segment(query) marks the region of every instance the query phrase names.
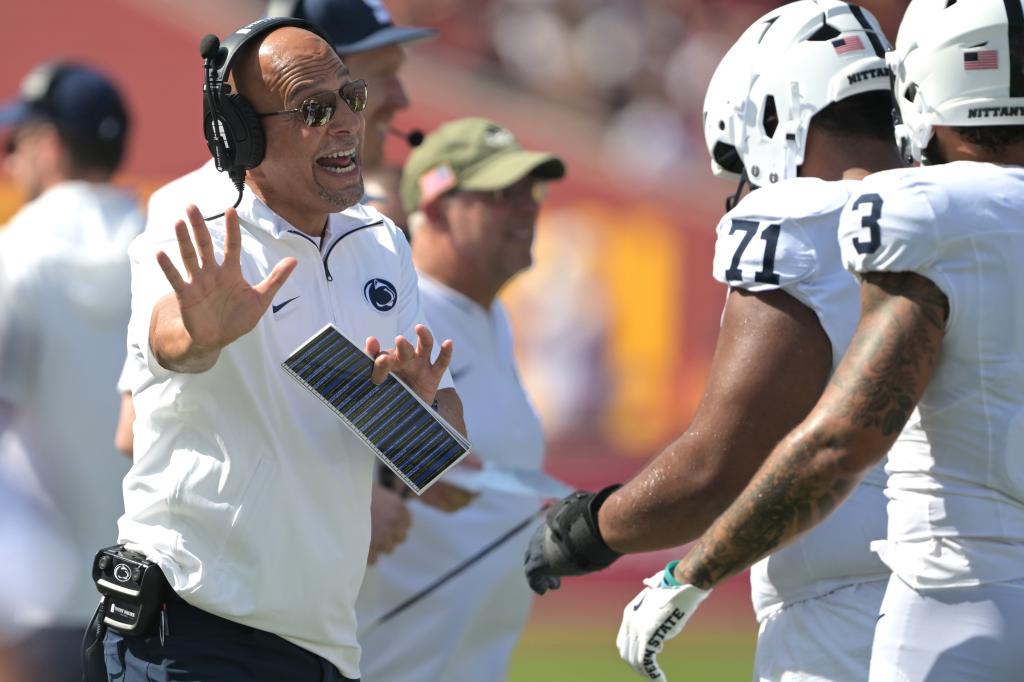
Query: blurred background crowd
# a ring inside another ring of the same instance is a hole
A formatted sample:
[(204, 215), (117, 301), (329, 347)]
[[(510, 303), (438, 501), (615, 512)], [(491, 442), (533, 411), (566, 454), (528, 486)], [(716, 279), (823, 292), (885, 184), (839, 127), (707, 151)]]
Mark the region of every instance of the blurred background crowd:
[[(702, 134), (701, 107), (707, 82), (722, 54), (752, 20), (781, 2), (752, 0), (386, 0), (396, 24), (436, 27), (438, 39), (411, 46), (404, 79), (414, 105), (397, 116), (396, 129), (429, 131), (445, 120), (468, 115), (488, 116), (516, 131), (524, 147), (550, 150), (565, 159), (569, 176), (553, 188), (540, 219), (533, 268), (511, 284), (504, 298), (510, 310), (523, 382), (539, 411), (549, 443), (547, 470), (575, 485), (592, 488), (629, 475), (683, 429), (702, 394), (725, 290), (711, 278), (714, 228), (732, 186), (711, 177)], [(0, 71), (0, 100), (14, 96), (23, 75), (42, 61), (76, 59), (110, 73), (125, 95), (135, 128), (118, 184), (135, 189), (140, 199), (209, 158), (200, 129), (202, 66), (197, 44), (206, 32), (222, 35), (263, 14), (264, 0), (53, 0), (43, 3), (4, 3), (0, 9), (0, 42), (5, 48)], [(625, 581), (625, 597), (661, 558), (627, 557), (610, 571), (578, 582)], [(893, 40), (906, 1), (863, 0)], [(744, 580), (716, 599), (739, 610), (749, 646), (753, 636)], [(7, 178), (0, 173), (0, 226), (23, 201)], [(388, 162), (400, 166), (409, 146), (396, 135), (387, 145)], [(547, 618), (573, 588), (546, 599), (539, 618)], [(616, 622), (622, 599), (608, 599), (601, 616)], [(604, 633), (609, 654), (613, 630)]]

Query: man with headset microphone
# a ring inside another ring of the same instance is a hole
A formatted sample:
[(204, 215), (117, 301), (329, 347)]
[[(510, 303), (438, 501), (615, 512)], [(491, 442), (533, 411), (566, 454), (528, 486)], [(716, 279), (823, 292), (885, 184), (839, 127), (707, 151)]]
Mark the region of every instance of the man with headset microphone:
[[(383, 161), (386, 133), (398, 133), (390, 125), (396, 113), (408, 107), (409, 101), (399, 76), (405, 57), (404, 45), (434, 37), (436, 30), (427, 28), (395, 25), (383, 5), (371, 0), (270, 0), (265, 16), (293, 17), (309, 21), (324, 31), (354, 78), (364, 80), (373, 93), (363, 111), (364, 124), (363, 141), (359, 152), (361, 169), (365, 174), (380, 167)], [(204, 212), (216, 213), (234, 200), (236, 193), (226, 175), (218, 172), (212, 158), (201, 167), (159, 188), (149, 199), (146, 229), (168, 229), (183, 216), (184, 206), (194, 202)], [(373, 488), (372, 507), (373, 524), (369, 557), (371, 564), (380, 553), (390, 553), (405, 537), (412, 519), (405, 504), (396, 492), (381, 484)], [(140, 354), (130, 349), (118, 386), (122, 396), (121, 415), (115, 437), (117, 447), (128, 454), (132, 452), (134, 407), (131, 393), (136, 380)], [(458, 490), (439, 482), (426, 500), (446, 489), (448, 498), (457, 497)], [(418, 133), (414, 132), (405, 137), (413, 142)]]
[[(204, 680), (350, 680), (359, 678), (359, 646), (355, 637), (354, 601), (362, 579), (370, 537), (369, 518), (373, 455), (318, 399), (302, 390), (279, 366), (291, 351), (329, 321), (375, 358), (374, 379), (393, 372), (463, 432), (461, 407), (446, 370), (452, 354), (451, 341), (436, 345), (423, 322), (408, 245), (392, 222), (358, 203), (363, 191), (358, 154), (367, 92), (364, 82), (353, 79), (324, 35), (303, 20), (268, 17), (240, 29), (219, 46), (213, 36), (203, 40), (207, 77), (204, 129), (218, 165), (245, 187), (239, 206), (206, 223), (194, 204), (187, 209), (191, 231), (179, 220), (173, 235), (156, 228), (132, 243), (133, 289), (129, 342), (145, 365), (136, 387), (135, 462), (124, 483), (125, 513), (119, 523), (119, 542), (136, 555), (124, 581), (140, 590), (136, 621), (128, 627), (107, 629), (104, 640), (107, 680), (148, 680), (154, 669)], [(384, 304), (363, 295), (367, 281), (389, 282), (396, 295)], [(382, 342), (393, 339), (397, 347), (382, 351)], [(233, 78), (230, 95), (220, 84)]]

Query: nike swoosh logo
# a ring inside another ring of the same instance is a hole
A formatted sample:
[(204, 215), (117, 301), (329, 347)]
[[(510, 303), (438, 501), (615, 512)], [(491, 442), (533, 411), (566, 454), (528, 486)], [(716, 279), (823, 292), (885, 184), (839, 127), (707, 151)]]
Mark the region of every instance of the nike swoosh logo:
[(634, 611), (638, 610), (646, 598), (647, 595), (645, 593), (640, 599), (637, 603), (633, 605), (633, 609)]
[(298, 298), (299, 296), (294, 297), (276, 305), (272, 305), (273, 313), (277, 313), (287, 305)]

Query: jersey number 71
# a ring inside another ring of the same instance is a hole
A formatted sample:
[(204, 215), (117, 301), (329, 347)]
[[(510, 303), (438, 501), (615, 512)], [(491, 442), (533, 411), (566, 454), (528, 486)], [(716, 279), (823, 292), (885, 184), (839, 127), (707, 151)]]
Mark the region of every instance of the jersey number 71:
[[(776, 248), (781, 228), (779, 224), (770, 224), (760, 231), (760, 238), (765, 241), (764, 253), (761, 270), (754, 273), (755, 282), (779, 285), (780, 280), (779, 276), (774, 270)], [(739, 267), (741, 257), (756, 233), (760, 230), (760, 222), (741, 219), (733, 219), (731, 223), (730, 236), (738, 231), (745, 232), (733, 257), (730, 267), (725, 273), (726, 279), (731, 282), (742, 281), (744, 275)]]

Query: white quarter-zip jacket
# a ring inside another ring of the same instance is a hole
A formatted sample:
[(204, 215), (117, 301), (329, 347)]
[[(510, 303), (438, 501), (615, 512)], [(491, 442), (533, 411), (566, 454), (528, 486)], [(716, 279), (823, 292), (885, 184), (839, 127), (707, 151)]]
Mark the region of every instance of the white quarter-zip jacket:
[[(184, 273), (172, 227), (151, 229), (132, 244), (133, 297), (128, 349), (144, 372), (133, 386), (136, 410), (134, 464), (124, 482), (125, 514), (119, 522), (120, 540), (157, 562), (180, 597), (203, 610), (280, 636), (332, 662), (346, 677), (360, 677), (354, 605), (366, 564), (370, 535), (370, 496), (374, 457), (368, 448), (314, 396), (299, 386), (280, 366), (287, 356), (328, 322), (361, 347), (368, 336), (377, 336), (384, 347), (391, 347), (397, 334), (415, 339), (414, 325), (427, 322), (422, 312), (408, 244), (394, 224), (373, 209), (358, 205), (331, 216), (321, 242), (296, 230), (247, 190), (238, 211), (242, 226), (241, 270), (251, 284), (259, 283), (283, 257), (296, 257), (298, 265), (254, 329), (222, 350), (214, 368), (199, 374), (179, 374), (160, 367), (149, 351), (148, 336), (152, 307), (170, 288), (154, 257), (162, 249)], [(208, 223), (219, 261), (223, 257), (224, 225), (222, 218)], [(441, 387), (453, 386), (447, 372)]]

